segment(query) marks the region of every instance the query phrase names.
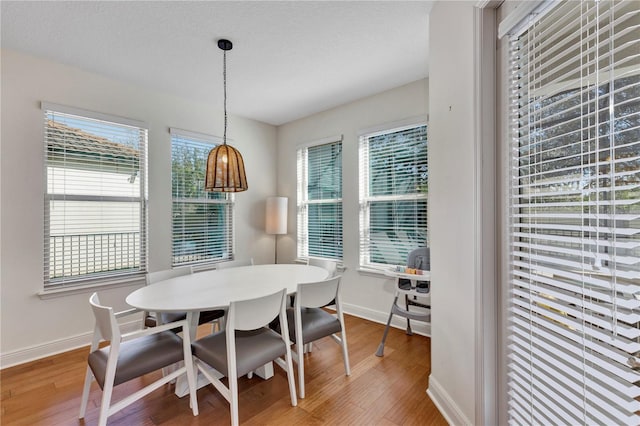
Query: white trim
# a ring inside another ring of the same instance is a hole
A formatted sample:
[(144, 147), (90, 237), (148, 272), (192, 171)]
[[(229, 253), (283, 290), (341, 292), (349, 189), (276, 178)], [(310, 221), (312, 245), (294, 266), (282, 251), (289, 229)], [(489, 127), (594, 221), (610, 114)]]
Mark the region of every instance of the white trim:
[[(171, 127), (170, 126), (169, 131), (170, 135), (175, 135), (198, 140), (207, 141), (218, 145), (223, 143), (223, 138), (216, 136), (197, 132)], [(233, 142), (233, 140), (227, 137), (227, 142)]]
[(296, 150), (306, 148), (334, 143), (343, 142), (343, 133), (338, 135), (330, 136), (306, 142), (296, 145)]
[(357, 135), (361, 137), (365, 136), (369, 137), (387, 133), (392, 130), (399, 131), (419, 126), (428, 125), (428, 115), (420, 115), (405, 119), (358, 130)]
[(475, 424), (497, 424), (498, 413), (497, 408), (497, 332), (496, 233), (496, 144), (495, 140), (496, 124), (496, 93), (495, 72), (496, 38), (495, 34), (496, 22), (496, 11), (492, 9), (476, 9), (474, 11), (474, 131), (474, 171), (476, 187), (474, 193), (474, 239), (474, 280), (476, 284), (474, 293), (475, 321), (474, 357), (475, 361)]
[(498, 24), (498, 38), (502, 38), (506, 35), (513, 36), (518, 36), (528, 29), (530, 21), (529, 16), (535, 13), (539, 17), (551, 9), (559, 0), (536, 0), (534, 1), (525, 1), (519, 2), (515, 9)]
[[(389, 300), (389, 311), (380, 311), (374, 310), (360, 306), (346, 303), (342, 303), (343, 312), (370, 321), (386, 325), (390, 312), (393, 300), (392, 296)], [(411, 324), (412, 333), (428, 337), (431, 337), (431, 325), (420, 321), (413, 321)], [(395, 314), (392, 319), (391, 326), (398, 329), (405, 330), (406, 328), (406, 319)], [(382, 338), (382, 332), (379, 337)]]
[(473, 423), (468, 419), (466, 417), (463, 412), (458, 406), (453, 398), (447, 394), (444, 388), (440, 385), (432, 374), (429, 375), (429, 386), (427, 390), (427, 394), (443, 416), (449, 425), (472, 425)]
[(120, 287), (125, 287), (132, 286), (139, 287), (145, 285), (145, 278), (143, 274), (142, 276), (133, 278), (131, 277), (118, 279), (115, 277), (106, 281), (90, 283), (87, 283), (87, 280), (83, 281), (83, 284), (73, 285), (71, 281), (58, 287), (54, 285), (49, 289), (46, 288), (36, 294), (43, 300), (55, 298), (77, 294), (90, 293), (104, 289), (112, 289)]
[(58, 104), (44, 101), (41, 101), (41, 109), (44, 111), (50, 111), (73, 115), (83, 118), (87, 118), (109, 122), (132, 127), (142, 128), (148, 130), (149, 126), (146, 122), (142, 121), (114, 115), (92, 111)]
[[(0, 369), (4, 369), (10, 367), (26, 363), (47, 357), (77, 349), (86, 346), (88, 354), (93, 335), (93, 331), (33, 346), (10, 352), (0, 354)], [(129, 321), (122, 324), (122, 330), (123, 334), (140, 329), (142, 322), (141, 316), (137, 320)]]
[(475, 6), (476, 8), (483, 9), (485, 8), (490, 9), (498, 8), (504, 0), (477, 0)]

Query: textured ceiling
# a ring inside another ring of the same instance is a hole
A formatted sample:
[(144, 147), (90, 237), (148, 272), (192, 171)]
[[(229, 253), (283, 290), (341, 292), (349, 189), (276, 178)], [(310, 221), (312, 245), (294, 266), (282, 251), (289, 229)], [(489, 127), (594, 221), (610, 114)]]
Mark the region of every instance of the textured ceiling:
[(295, 1), (281, 2), (259, 1), (2, 1), (1, 6), (1, 47), (43, 57), (156, 90), (200, 101), (222, 103), (222, 51), (217, 48), (215, 40), (228, 37), (235, 45), (227, 55), (228, 85), (228, 108), (230, 113), (277, 125), (426, 77), (428, 70), (428, 14), (432, 1)]

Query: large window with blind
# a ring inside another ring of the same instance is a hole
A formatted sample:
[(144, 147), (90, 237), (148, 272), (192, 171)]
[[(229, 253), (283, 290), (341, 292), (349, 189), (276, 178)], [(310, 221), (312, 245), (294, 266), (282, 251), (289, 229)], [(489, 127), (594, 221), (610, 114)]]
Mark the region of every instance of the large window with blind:
[(428, 184), (427, 141), (427, 124), (419, 123), (361, 134), (359, 146), (359, 188), (360, 216), (359, 220), (360, 236), (360, 267), (366, 269), (380, 269), (387, 268), (391, 265), (406, 265), (408, 253), (413, 249), (427, 245), (427, 206)]
[(43, 103), (44, 121), (45, 194), (44, 205), (44, 290), (79, 284), (127, 279), (146, 272), (146, 156), (147, 130), (144, 124), (136, 121), (50, 104)]
[(233, 235), (232, 230), (233, 208), (233, 195), (205, 191), (204, 186), (207, 156), (210, 150), (222, 141), (218, 138), (202, 134), (175, 129), (171, 129), (172, 199), (172, 266), (224, 261), (233, 259)]
[(640, 1), (568, 1), (545, 4), (522, 21), (510, 34), (511, 173), (509, 177), (509, 268), (506, 342), (508, 417), (510, 424), (640, 424), (640, 214)]
[(341, 261), (343, 256), (342, 183), (342, 137), (335, 137), (326, 139), (298, 149), (297, 154), (297, 257), (303, 259), (310, 257), (326, 258)]

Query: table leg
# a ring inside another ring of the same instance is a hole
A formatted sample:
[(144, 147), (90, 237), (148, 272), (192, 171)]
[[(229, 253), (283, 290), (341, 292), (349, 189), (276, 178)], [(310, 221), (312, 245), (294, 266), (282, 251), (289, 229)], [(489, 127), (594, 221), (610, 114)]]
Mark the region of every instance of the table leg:
[(265, 380), (271, 378), (274, 374), (273, 363), (269, 362), (255, 371), (255, 374)]

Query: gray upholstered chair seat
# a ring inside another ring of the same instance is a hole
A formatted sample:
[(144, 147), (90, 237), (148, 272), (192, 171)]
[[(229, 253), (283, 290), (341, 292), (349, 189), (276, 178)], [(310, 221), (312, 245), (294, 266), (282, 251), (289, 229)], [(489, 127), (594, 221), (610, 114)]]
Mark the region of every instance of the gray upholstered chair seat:
[[(280, 335), (267, 328), (262, 328), (251, 331), (236, 331), (236, 367), (238, 377), (242, 376), (273, 360), (286, 354), (286, 347)], [(228, 368), (226, 346), (226, 330), (199, 339), (192, 344), (192, 354), (202, 360), (223, 374), (228, 375)]]
[[(121, 344), (113, 386), (116, 386), (132, 379), (157, 370), (183, 360), (183, 343), (181, 338), (172, 332), (167, 331), (143, 337), (132, 341), (126, 341)], [(103, 389), (109, 353), (109, 347), (91, 352), (87, 361), (100, 387)], [(153, 352), (148, 351), (153, 347)]]
[[(301, 313), (302, 323), (303, 345), (333, 334), (341, 332), (341, 324), (337, 318), (320, 308), (302, 308)], [(293, 307), (287, 310), (287, 318), (289, 322), (289, 332), (291, 341), (297, 343), (295, 336), (294, 315), (295, 311)]]

